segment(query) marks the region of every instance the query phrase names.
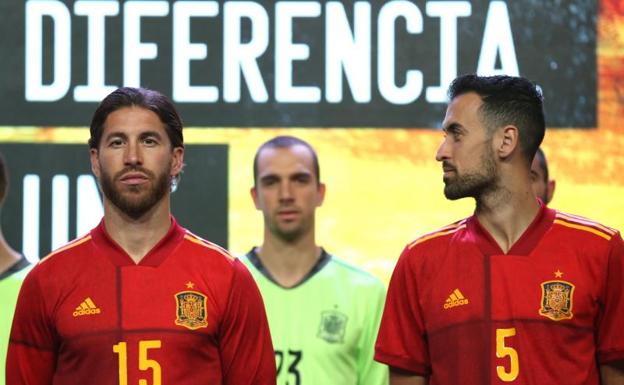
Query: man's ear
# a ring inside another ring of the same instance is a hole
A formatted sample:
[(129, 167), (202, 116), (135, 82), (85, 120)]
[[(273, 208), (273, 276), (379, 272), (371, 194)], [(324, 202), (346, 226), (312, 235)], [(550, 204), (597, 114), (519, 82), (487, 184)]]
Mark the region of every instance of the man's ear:
[(254, 186), (250, 188), (250, 194), (257, 210), (260, 210), (257, 192), (256, 186)]
[(100, 167), (98, 155), (98, 150), (94, 148), (90, 148), (90, 157), (91, 169), (93, 173), (96, 177), (98, 180), (100, 177)]
[(546, 187), (546, 194), (547, 202), (544, 203), (550, 203), (554, 195), (556, 184), (555, 180), (549, 180)]
[(509, 157), (516, 151), (518, 151), (520, 146), (519, 141), (519, 131), (517, 127), (512, 125), (508, 125), (498, 130), (498, 139), (495, 150), (497, 154), (500, 158), (505, 159)]
[(319, 182), (317, 194), (317, 202), (316, 207), (321, 207), (324, 201), (326, 190), (326, 185), (323, 183), (321, 183)]
[(172, 177), (180, 174), (181, 173), (184, 166), (184, 147), (179, 146), (181, 147), (174, 147), (173, 150), (173, 160), (172, 162), (170, 174)]

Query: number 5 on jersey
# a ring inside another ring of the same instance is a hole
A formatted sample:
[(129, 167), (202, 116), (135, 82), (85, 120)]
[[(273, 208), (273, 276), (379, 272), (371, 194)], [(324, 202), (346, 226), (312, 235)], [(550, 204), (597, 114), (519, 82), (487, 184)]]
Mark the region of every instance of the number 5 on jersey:
[[(141, 340), (139, 343), (139, 358), (138, 366), (139, 370), (144, 371), (151, 369), (153, 381), (150, 385), (162, 385), (160, 364), (156, 361), (148, 358), (148, 350), (161, 348), (161, 340)], [(128, 373), (127, 342), (119, 342), (113, 346), (113, 352), (118, 354), (119, 370), (119, 385), (128, 385)], [(148, 381), (145, 379), (140, 379), (138, 385), (148, 385)]]
[(519, 371), (519, 359), (517, 351), (513, 348), (507, 345), (505, 339), (516, 335), (516, 328), (502, 328), (500, 329), (496, 329), (496, 355), (498, 358), (509, 357), (509, 370), (506, 370), (505, 366), (499, 365), (496, 368), (497, 374), (500, 379), (505, 382), (512, 382), (518, 377)]

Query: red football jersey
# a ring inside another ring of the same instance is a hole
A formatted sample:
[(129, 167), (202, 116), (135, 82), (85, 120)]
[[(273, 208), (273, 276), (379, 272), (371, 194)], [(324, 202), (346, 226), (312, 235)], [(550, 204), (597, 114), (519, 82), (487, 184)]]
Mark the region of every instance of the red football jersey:
[(54, 252), (39, 263), (27, 277), (20, 292), (12, 329), (7, 361), (7, 385), (73, 385), (78, 384), (101, 385), (275, 385), (275, 361), (266, 317), (261, 297), (252, 277), (243, 265), (221, 248), (194, 235), (181, 227), (172, 219), (171, 230), (137, 265), (107, 234), (103, 222), (87, 235)]
[(598, 364), (624, 359), (624, 245), (620, 234), (616, 231), (591, 221), (542, 207), (534, 221), (506, 255), (474, 216), (419, 238), (406, 247), (397, 264), (391, 280), (386, 304), (376, 346), (376, 359), (391, 366), (429, 377), (431, 385), (546, 384), (599, 385)]

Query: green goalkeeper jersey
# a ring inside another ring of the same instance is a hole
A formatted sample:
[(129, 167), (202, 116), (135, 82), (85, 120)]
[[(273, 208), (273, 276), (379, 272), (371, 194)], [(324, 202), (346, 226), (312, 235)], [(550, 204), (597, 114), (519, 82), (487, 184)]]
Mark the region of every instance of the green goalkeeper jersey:
[(277, 372), (277, 385), (388, 385), (388, 367), (373, 360), (376, 336), (385, 298), (385, 287), (377, 278), (322, 251), (321, 258), (309, 274), (295, 287), (285, 288), (276, 283), (262, 264), (253, 248), (242, 260), (250, 270), (262, 294), (266, 309), (276, 358)]

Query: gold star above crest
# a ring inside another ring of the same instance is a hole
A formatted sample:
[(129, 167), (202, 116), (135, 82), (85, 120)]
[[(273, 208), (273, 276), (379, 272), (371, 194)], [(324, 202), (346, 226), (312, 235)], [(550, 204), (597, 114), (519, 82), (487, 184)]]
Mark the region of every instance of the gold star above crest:
[(190, 281), (186, 283), (186, 287), (189, 289), (193, 289), (195, 284)]
[(563, 274), (563, 271), (562, 273), (559, 269), (555, 272), (554, 273), (555, 277), (558, 278), (562, 278)]

